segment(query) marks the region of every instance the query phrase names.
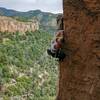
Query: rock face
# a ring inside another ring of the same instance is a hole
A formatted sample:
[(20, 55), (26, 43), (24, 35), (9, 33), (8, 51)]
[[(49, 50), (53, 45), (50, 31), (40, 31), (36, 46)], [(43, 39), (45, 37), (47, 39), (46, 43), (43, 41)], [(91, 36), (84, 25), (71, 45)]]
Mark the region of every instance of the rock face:
[(18, 32), (16, 31), (20, 32), (25, 33), (23, 32), (29, 31), (33, 31), (34, 33), (34, 31), (39, 29), (39, 26), (37, 21), (31, 22), (21, 22), (9, 17), (0, 16), (0, 31), (3, 32), (11, 32), (9, 33)]
[(59, 84), (59, 88), (57, 100), (100, 100), (100, 0), (64, 0), (64, 4), (63, 2), (64, 8), (64, 21), (65, 41), (64, 48), (63, 48), (68, 55), (63, 62), (60, 62), (60, 67)]

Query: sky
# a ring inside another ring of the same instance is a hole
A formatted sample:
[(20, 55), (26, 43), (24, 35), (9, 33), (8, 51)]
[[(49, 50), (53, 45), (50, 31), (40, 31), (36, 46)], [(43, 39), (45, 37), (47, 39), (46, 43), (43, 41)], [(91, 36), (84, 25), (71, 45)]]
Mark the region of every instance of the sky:
[(0, 0), (0, 7), (4, 7), (9, 9), (13, 9), (19, 11), (24, 11), (25, 12), (26, 11), (39, 9), (45, 12), (59, 13), (63, 12), (62, 9), (62, 0)]

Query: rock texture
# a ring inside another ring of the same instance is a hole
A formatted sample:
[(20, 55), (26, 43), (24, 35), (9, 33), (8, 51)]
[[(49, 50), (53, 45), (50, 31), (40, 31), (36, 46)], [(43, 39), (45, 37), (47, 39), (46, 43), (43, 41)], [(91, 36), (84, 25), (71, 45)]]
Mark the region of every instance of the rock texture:
[(63, 62), (60, 62), (60, 68), (59, 83), (59, 89), (58, 93), (57, 100), (100, 100), (100, 0), (62, 0), (64, 1), (63, 6), (64, 4), (64, 21), (65, 41), (64, 48), (63, 48), (68, 56), (66, 58)]
[(11, 33), (15, 32), (19, 31), (17, 32), (22, 32), (23, 33), (27, 31), (33, 31), (34, 33), (34, 31), (39, 29), (39, 26), (37, 21), (29, 22), (21, 22), (9, 17), (1, 16), (0, 17), (0, 31), (3, 32), (11, 32)]

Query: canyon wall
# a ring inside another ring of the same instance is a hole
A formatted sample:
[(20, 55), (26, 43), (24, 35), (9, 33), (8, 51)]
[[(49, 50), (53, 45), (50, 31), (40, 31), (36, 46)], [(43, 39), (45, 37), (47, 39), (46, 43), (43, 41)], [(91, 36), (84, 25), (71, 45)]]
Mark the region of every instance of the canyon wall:
[(34, 31), (39, 29), (39, 25), (37, 21), (29, 22), (21, 22), (9, 17), (1, 16), (0, 17), (0, 31), (3, 32), (11, 32), (9, 33), (18, 32), (16, 31), (20, 32), (25, 33), (23, 32), (29, 31), (33, 31), (34, 33)]
[(67, 56), (66, 57), (63, 62), (60, 62), (59, 71), (60, 69), (59, 76), (59, 89), (58, 93), (57, 100), (100, 100), (100, 0), (63, 0), (64, 12), (64, 29), (65, 33), (64, 36), (65, 42), (63, 48)]

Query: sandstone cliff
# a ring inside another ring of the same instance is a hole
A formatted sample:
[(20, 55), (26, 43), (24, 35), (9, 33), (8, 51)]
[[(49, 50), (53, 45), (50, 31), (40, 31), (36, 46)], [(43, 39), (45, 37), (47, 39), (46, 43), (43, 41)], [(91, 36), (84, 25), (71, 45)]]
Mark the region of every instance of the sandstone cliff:
[(65, 33), (64, 36), (65, 40), (64, 49), (67, 55), (63, 62), (60, 62), (60, 66), (59, 85), (59, 91), (58, 95), (57, 100), (100, 100), (100, 0), (63, 0), (64, 10), (64, 29)]
[(39, 26), (37, 21), (29, 22), (21, 22), (9, 17), (1, 16), (0, 17), (0, 31), (3, 32), (11, 32), (9, 33), (18, 32), (16, 31), (20, 32), (25, 33), (23, 32), (29, 31), (33, 31), (34, 33), (34, 31), (39, 29)]
[(39, 28), (46, 31), (50, 33), (54, 33), (54, 30), (55, 32), (57, 28), (56, 23), (56, 18), (58, 14), (55, 14), (47, 12), (43, 12), (40, 10), (31, 10), (26, 12), (22, 12), (16, 11), (12, 9), (8, 9), (0, 7), (0, 16), (3, 16), (12, 17), (17, 20), (20, 21), (26, 21), (24, 22), (32, 20), (38, 20), (39, 24)]

